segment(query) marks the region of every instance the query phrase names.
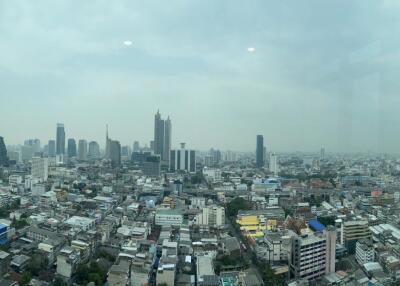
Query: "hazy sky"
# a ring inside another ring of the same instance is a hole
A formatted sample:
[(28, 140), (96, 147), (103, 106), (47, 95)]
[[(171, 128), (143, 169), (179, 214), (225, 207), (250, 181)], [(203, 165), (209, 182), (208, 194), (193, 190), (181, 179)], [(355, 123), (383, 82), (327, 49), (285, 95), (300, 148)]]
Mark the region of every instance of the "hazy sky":
[(194, 149), (254, 150), (256, 134), (263, 134), (268, 150), (318, 150), (322, 144), (329, 151), (377, 151), (398, 152), (400, 145), (399, 127), (400, 121), (400, 51), (400, 1), (349, 1), (266, 1), (217, 1), (213, 0), (151, 1), (108, 1), (0, 0), (0, 135), (4, 136), (7, 144), (17, 144), (28, 138), (39, 138), (42, 142), (55, 137), (56, 122), (65, 123), (67, 138), (95, 140), (104, 145), (105, 124), (109, 124), (111, 137), (129, 145), (135, 140), (146, 143), (153, 138), (154, 113), (159, 109), (164, 117), (170, 115), (173, 126), (173, 148), (181, 142)]

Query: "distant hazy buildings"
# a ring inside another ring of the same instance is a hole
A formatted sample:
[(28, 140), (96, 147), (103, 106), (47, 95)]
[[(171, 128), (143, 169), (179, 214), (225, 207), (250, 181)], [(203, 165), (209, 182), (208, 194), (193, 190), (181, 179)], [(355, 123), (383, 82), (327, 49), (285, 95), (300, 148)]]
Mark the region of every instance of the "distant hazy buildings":
[(171, 137), (172, 125), (169, 116), (166, 121), (161, 118), (161, 115), (158, 110), (155, 116), (154, 135), (154, 145), (153, 149), (155, 154), (160, 156), (162, 160), (168, 162), (170, 153), (171, 145)]
[(320, 159), (323, 160), (325, 159), (325, 148), (326, 147), (322, 146), (320, 152)]
[(133, 146), (133, 152), (137, 152), (140, 151), (140, 146), (139, 141), (134, 141)]
[(38, 139), (27, 139), (29, 140), (25, 140), (24, 143), (25, 146), (29, 146), (32, 147), (34, 153), (39, 152), (41, 151), (41, 147), (40, 140)]
[(88, 154), (88, 158), (91, 159), (99, 159), (100, 157), (100, 148), (98, 143), (94, 141), (91, 141), (89, 144)]
[(20, 160), (23, 161), (27, 161), (31, 160), (34, 154), (34, 150), (32, 146), (22, 145), (24, 146), (20, 146)]
[(169, 166), (171, 171), (186, 171), (192, 173), (196, 172), (196, 162), (195, 151), (193, 150), (189, 150), (185, 149), (185, 143), (181, 143), (181, 149), (173, 150), (171, 150), (170, 154), (170, 162)]
[(264, 139), (262, 135), (257, 135), (256, 142), (256, 165), (258, 168), (262, 168), (264, 165), (265, 164), (264, 159)]
[(156, 177), (160, 176), (161, 171), (160, 156), (158, 155), (149, 155), (151, 156), (147, 156), (142, 164), (142, 170), (144, 175), (152, 177)]
[(64, 124), (59, 123), (57, 124), (56, 139), (56, 155), (65, 154), (65, 133)]
[(31, 173), (32, 177), (36, 178), (43, 182), (43, 181), (47, 181), (48, 177), (48, 158), (38, 157), (33, 157), (32, 160)]
[(3, 137), (0, 137), (0, 166), (4, 166), (8, 164), (7, 150), (5, 145)]
[(88, 148), (87, 141), (82, 139), (78, 141), (78, 159), (83, 161), (86, 160), (87, 160)]
[(77, 156), (77, 148), (75, 139), (71, 138), (69, 140), (68, 138), (67, 150), (67, 154), (69, 158), (72, 158)]
[(122, 146), (121, 149), (121, 158), (123, 161), (127, 161), (130, 160), (131, 154), (132, 153), (131, 150), (130, 146)]
[(48, 156), (51, 157), (55, 157), (56, 155), (56, 141), (54, 140), (49, 140), (48, 143)]

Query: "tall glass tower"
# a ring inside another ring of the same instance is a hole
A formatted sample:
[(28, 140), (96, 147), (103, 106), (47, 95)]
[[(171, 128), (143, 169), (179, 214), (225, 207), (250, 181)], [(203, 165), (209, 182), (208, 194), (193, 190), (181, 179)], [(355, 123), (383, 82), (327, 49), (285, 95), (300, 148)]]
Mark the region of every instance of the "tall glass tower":
[(61, 154), (65, 154), (65, 133), (64, 124), (58, 123), (57, 125), (56, 144), (56, 153), (57, 155)]
[(262, 168), (264, 165), (264, 140), (263, 135), (257, 135), (256, 142), (256, 165), (258, 168)]

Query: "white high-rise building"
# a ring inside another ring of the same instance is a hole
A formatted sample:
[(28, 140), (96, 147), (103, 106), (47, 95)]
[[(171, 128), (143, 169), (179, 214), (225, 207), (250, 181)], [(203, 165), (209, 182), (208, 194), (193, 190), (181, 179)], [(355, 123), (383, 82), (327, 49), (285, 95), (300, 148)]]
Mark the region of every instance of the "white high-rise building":
[(196, 225), (204, 226), (219, 227), (224, 226), (225, 224), (225, 210), (223, 207), (213, 206), (210, 206), (202, 208), (201, 213), (197, 214), (196, 217)]
[(48, 177), (48, 158), (37, 157), (33, 157), (32, 159), (31, 174), (33, 178), (36, 178), (40, 180), (41, 181), (47, 181)]
[(273, 173), (276, 177), (277, 176), (279, 171), (277, 162), (278, 158), (276, 154), (271, 152), (269, 158), (269, 171)]

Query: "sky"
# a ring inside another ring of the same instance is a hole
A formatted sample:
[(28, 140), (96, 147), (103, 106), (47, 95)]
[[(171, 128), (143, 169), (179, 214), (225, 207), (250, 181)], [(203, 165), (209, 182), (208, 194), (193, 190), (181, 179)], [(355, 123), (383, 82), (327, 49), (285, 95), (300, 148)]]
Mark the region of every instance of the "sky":
[(0, 134), (8, 144), (21, 144), (27, 138), (38, 138), (43, 142), (55, 138), (57, 121), (65, 124), (66, 138), (95, 140), (104, 146), (105, 124), (109, 124), (110, 136), (129, 146), (137, 139), (143, 146), (153, 139), (154, 115), (158, 109), (164, 118), (170, 116), (172, 123), (172, 147), (178, 147), (180, 142), (186, 142), (189, 148), (206, 150), (212, 147), (224, 150), (255, 151), (256, 135), (263, 134), (268, 151), (318, 151), (323, 144), (328, 152), (344, 152), (367, 151), (397, 153), (400, 145), (399, 87), (400, 49), (400, 1), (347, 0), (257, 1), (216, 0), (122, 1), (19, 0), (13, 1), (0, 0)]

